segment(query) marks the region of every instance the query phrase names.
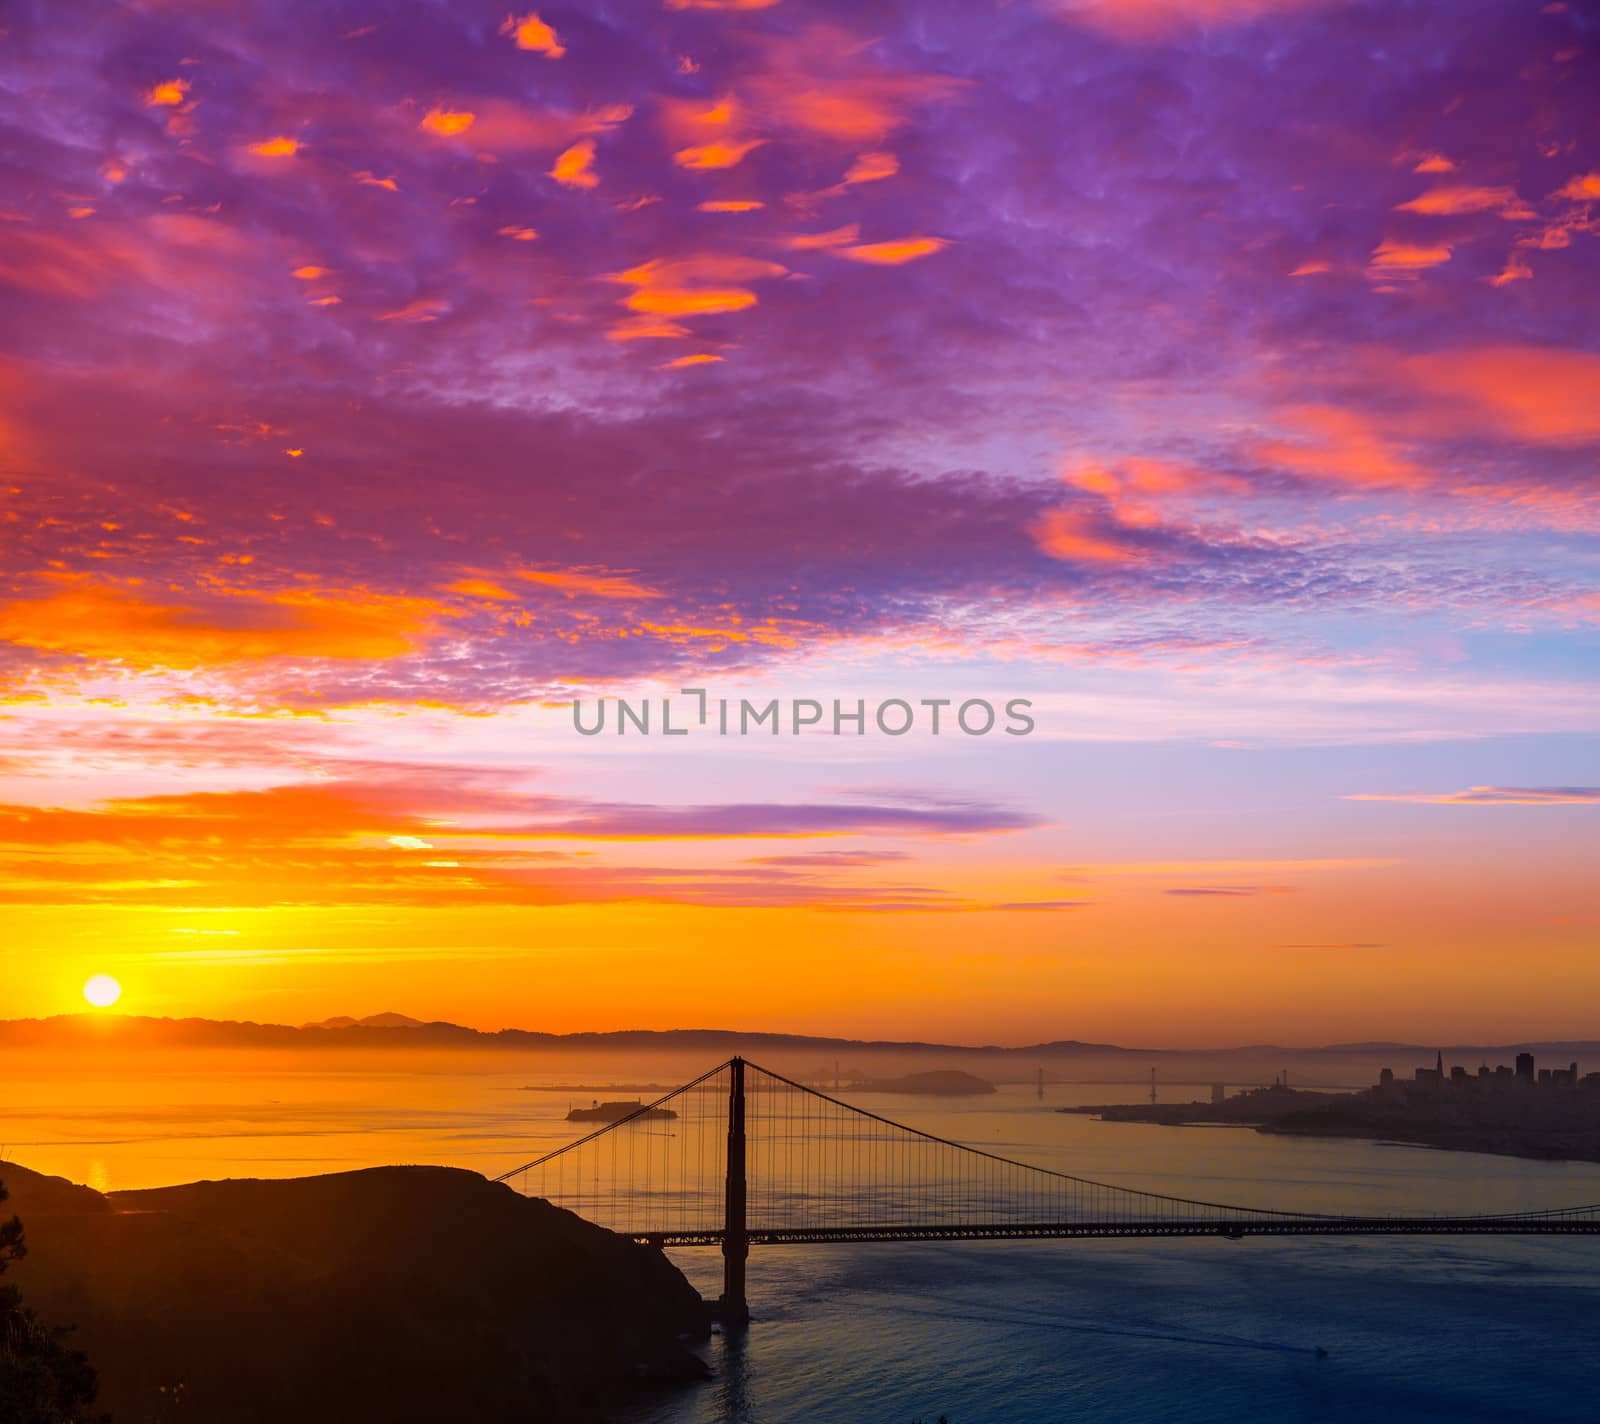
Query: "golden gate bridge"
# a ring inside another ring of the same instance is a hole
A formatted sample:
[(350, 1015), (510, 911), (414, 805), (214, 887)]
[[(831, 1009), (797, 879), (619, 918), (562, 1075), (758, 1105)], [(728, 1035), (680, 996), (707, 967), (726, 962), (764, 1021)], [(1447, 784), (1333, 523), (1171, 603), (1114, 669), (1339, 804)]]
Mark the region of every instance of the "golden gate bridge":
[(733, 1326), (748, 1320), (744, 1268), (751, 1245), (1119, 1237), (1222, 1237), (1342, 1235), (1600, 1235), (1600, 1204), (1490, 1215), (1330, 1214), (1230, 1205), (1107, 1184), (1014, 1159), (900, 1124), (736, 1056), (649, 1103), (494, 1179), (654, 1247), (720, 1245), (725, 1265), (720, 1317)]

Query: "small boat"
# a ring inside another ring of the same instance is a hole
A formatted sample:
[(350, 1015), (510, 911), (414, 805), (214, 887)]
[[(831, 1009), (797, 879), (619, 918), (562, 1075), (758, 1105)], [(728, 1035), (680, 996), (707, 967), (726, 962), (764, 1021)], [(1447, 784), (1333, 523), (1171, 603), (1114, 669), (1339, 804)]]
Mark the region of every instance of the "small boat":
[(644, 1104), (637, 1100), (602, 1102), (595, 1100), (590, 1107), (574, 1107), (569, 1110), (566, 1120), (578, 1122), (604, 1122), (613, 1123), (629, 1117), (637, 1116), (640, 1120), (657, 1120), (676, 1119), (678, 1114), (669, 1108), (657, 1107), (644, 1111)]

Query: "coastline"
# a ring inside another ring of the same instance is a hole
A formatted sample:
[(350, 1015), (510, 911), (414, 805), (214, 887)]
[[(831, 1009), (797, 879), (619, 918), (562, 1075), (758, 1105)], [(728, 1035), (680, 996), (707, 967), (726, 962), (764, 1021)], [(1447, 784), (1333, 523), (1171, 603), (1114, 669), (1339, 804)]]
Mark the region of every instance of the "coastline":
[(1422, 1148), (1554, 1162), (1600, 1163), (1600, 1129), (1572, 1129), (1541, 1137), (1535, 1132), (1518, 1141), (1516, 1127), (1474, 1127), (1449, 1124), (1405, 1126), (1392, 1121), (1342, 1120), (1334, 1115), (1339, 1109), (1290, 1114), (1220, 1117), (1203, 1104), (1179, 1105), (1105, 1105), (1055, 1109), (1059, 1112), (1090, 1116), (1103, 1123), (1132, 1123), (1182, 1128), (1237, 1128), (1275, 1136), (1369, 1141), (1377, 1145)]

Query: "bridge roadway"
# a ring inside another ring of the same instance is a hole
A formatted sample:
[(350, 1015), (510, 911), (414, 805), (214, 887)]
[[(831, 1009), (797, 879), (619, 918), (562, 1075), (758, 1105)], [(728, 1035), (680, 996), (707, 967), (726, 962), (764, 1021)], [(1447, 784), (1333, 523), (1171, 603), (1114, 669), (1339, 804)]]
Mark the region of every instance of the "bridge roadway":
[[(1555, 1213), (1548, 1217), (1501, 1216), (1424, 1218), (1346, 1217), (1298, 1220), (1254, 1219), (1178, 1222), (1107, 1222), (932, 1225), (747, 1229), (746, 1240), (750, 1245), (767, 1245), (930, 1241), (1208, 1237), (1236, 1240), (1252, 1237), (1440, 1235), (1600, 1235), (1600, 1218), (1567, 1218)], [(633, 1240), (660, 1248), (724, 1245), (725, 1231), (632, 1233)]]

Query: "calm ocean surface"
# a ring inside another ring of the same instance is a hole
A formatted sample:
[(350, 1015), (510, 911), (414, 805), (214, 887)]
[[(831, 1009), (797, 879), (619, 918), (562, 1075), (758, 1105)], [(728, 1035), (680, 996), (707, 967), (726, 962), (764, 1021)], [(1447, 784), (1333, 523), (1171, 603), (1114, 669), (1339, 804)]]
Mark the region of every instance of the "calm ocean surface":
[[(628, 1424), (910, 1424), (945, 1414), (953, 1424), (1044, 1424), (1048, 1421), (1600, 1421), (1600, 1240), (1325, 1239), (1279, 1242), (1161, 1241), (756, 1248), (749, 1263), (753, 1327), (743, 1342), (712, 1341), (713, 1383), (640, 1401)], [(543, 1071), (532, 1066), (507, 1073), (281, 1072), (99, 1076), (56, 1069), (12, 1077), (0, 1113), (0, 1156), (109, 1190), (224, 1176), (291, 1176), (393, 1162), (439, 1162), (496, 1174), (570, 1138), (567, 1091), (524, 1091)], [(1138, 1099), (1129, 1087), (1052, 1086), (1042, 1106), (1027, 1088), (955, 1103), (861, 1095), (856, 1102), (919, 1127), (1022, 1159), (1127, 1186), (1228, 1202), (1329, 1211), (1507, 1211), (1600, 1202), (1600, 1165), (1540, 1163), (1356, 1142), (1279, 1140), (1244, 1130), (1105, 1124), (1048, 1110), (1063, 1103)], [(720, 1262), (714, 1251), (683, 1250), (673, 1258), (709, 1296), (717, 1293)]]

